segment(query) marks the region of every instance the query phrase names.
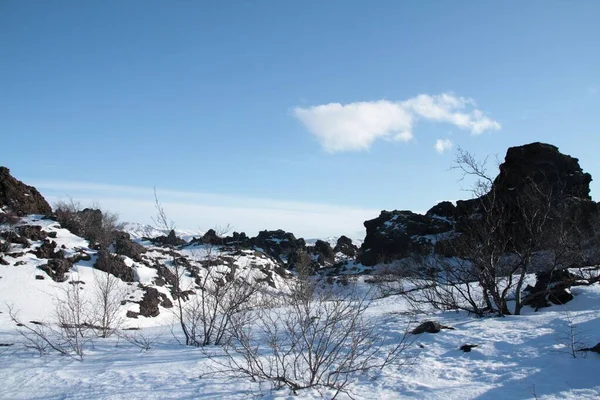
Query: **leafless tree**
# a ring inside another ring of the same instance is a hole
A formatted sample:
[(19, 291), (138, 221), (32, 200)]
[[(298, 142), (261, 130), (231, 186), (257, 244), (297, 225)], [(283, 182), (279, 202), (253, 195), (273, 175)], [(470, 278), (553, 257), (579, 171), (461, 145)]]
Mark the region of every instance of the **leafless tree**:
[(122, 300), (126, 297), (127, 291), (121, 284), (122, 281), (112, 274), (94, 270), (94, 278), (95, 284), (92, 305), (92, 319), (93, 327), (99, 337), (106, 338), (112, 335), (123, 324), (123, 319), (121, 314), (122, 306)]
[(64, 342), (63, 347), (65, 347), (82, 359), (84, 354), (84, 347), (91, 339), (89, 333), (93, 326), (92, 322), (91, 305), (89, 301), (83, 293), (83, 288), (80, 282), (76, 281), (70, 281), (68, 285), (61, 287), (63, 294), (58, 299), (55, 312), (55, 319), (60, 331), (61, 340)]

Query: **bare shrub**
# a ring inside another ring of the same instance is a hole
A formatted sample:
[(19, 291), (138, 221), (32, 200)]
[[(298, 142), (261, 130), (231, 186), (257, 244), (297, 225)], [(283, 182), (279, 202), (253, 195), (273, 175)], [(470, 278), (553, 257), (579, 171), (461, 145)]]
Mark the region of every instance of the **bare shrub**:
[(105, 210), (101, 210), (97, 204), (94, 205), (90, 208), (82, 208), (80, 203), (71, 199), (67, 202), (62, 201), (54, 204), (54, 212), (59, 223), (65, 228), (75, 234), (83, 237), (94, 243), (98, 243), (104, 248), (108, 246), (115, 238), (118, 219), (118, 214), (109, 212)]
[(296, 287), (287, 306), (270, 309), (257, 309), (253, 315), (253, 324), (235, 324), (231, 326), (233, 339), (224, 346), (225, 361), (216, 361), (224, 371), (249, 378), (255, 381), (270, 383), (275, 390), (288, 388), (294, 393), (306, 388), (329, 389), (334, 391), (333, 399), (341, 393), (349, 394), (348, 385), (352, 376), (375, 369), (381, 369), (393, 364), (405, 364), (412, 359), (407, 351), (410, 344), (408, 329), (403, 331), (389, 345), (387, 338), (377, 331), (378, 321), (364, 316), (370, 304), (368, 296), (360, 296), (355, 287), (342, 289), (331, 286), (311, 285), (309, 297), (305, 292), (308, 282)]
[(90, 340), (89, 332), (93, 328), (90, 302), (84, 295), (81, 283), (77, 281), (70, 281), (68, 285), (61, 287), (63, 294), (58, 300), (55, 312), (55, 318), (60, 331), (60, 339), (65, 347), (71, 352), (75, 354), (81, 359), (83, 359), (84, 351), (84, 347)]
[(132, 333), (121, 331), (117, 332), (118, 337), (123, 339), (128, 343), (140, 349), (140, 352), (149, 351), (153, 349), (156, 343), (162, 335), (162, 332), (155, 335), (150, 335), (143, 332), (139, 330), (136, 330)]
[(123, 322), (121, 313), (123, 300), (126, 296), (127, 290), (121, 286), (121, 280), (109, 273), (104, 273), (94, 270), (94, 280), (96, 284), (93, 295), (92, 314), (93, 327), (97, 335), (103, 338), (109, 337), (119, 329)]

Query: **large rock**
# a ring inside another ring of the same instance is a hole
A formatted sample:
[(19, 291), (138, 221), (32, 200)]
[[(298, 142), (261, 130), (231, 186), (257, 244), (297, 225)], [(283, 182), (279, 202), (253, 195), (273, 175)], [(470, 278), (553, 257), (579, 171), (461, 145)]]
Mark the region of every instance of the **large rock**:
[(340, 253), (349, 258), (356, 258), (358, 251), (358, 247), (353, 243), (352, 239), (345, 236), (342, 236), (337, 239), (336, 246), (333, 248), (333, 252), (336, 254)]
[(13, 211), (21, 215), (30, 214), (52, 215), (52, 209), (41, 194), (33, 187), (27, 185), (11, 176), (8, 168), (0, 166), (0, 207), (8, 207)]
[(173, 229), (172, 229), (167, 236), (160, 236), (153, 238), (145, 238), (153, 243), (153, 244), (161, 246), (167, 246), (176, 247), (181, 246), (186, 244), (186, 241), (178, 237)]
[(48, 274), (54, 281), (59, 282), (63, 282), (67, 280), (66, 273), (70, 270), (73, 265), (72, 261), (67, 259), (50, 259), (47, 264), (37, 267)]
[(120, 232), (116, 235), (115, 244), (115, 253), (126, 256), (137, 261), (142, 261), (141, 255), (146, 253), (147, 249), (143, 246), (138, 243), (132, 241), (129, 234), (124, 232)]
[(306, 244), (303, 238), (297, 239), (293, 233), (287, 232), (281, 230), (269, 231), (260, 231), (256, 237), (251, 239), (250, 244), (279, 261), (286, 262), (289, 256), (302, 251), (306, 251)]
[[(367, 234), (359, 255), (359, 261), (368, 266), (383, 262), (388, 262), (416, 254), (427, 254), (434, 252), (446, 256), (465, 256), (471, 246), (460, 246), (460, 243), (468, 243), (473, 232), (472, 225), (486, 215), (497, 216), (501, 219), (504, 232), (514, 249), (529, 242), (532, 234), (528, 229), (524, 215), (531, 217), (532, 213), (523, 212), (523, 207), (536, 208), (536, 202), (551, 204), (550, 215), (544, 228), (545, 234), (551, 235), (559, 229), (580, 234), (574, 240), (581, 243), (588, 258), (580, 263), (594, 263), (600, 261), (600, 251), (594, 251), (599, 245), (594, 239), (600, 217), (600, 205), (591, 200), (589, 185), (592, 179), (590, 174), (583, 172), (577, 159), (559, 152), (557, 147), (542, 143), (532, 143), (522, 146), (508, 148), (504, 163), (500, 165), (500, 173), (493, 181), (490, 192), (478, 198), (457, 202), (455, 207), (451, 202), (442, 202), (433, 207), (424, 215), (416, 214), (409, 211), (382, 211), (379, 217), (365, 222)], [(537, 242), (551, 244), (550, 238), (537, 236)], [(487, 214), (491, 210), (496, 214)]]
[(115, 256), (104, 250), (98, 251), (98, 257), (94, 267), (99, 270), (111, 274), (120, 279), (126, 282), (134, 282), (134, 274), (133, 269), (127, 266), (120, 256)]
[(362, 264), (370, 266), (380, 263), (388, 263), (396, 259), (400, 259), (415, 253), (422, 254), (432, 251), (436, 240), (439, 235), (453, 230), (453, 224), (444, 219), (414, 213), (410, 211), (382, 211), (379, 217), (364, 223), (367, 233), (360, 250), (359, 259)]
[(317, 240), (314, 245), (310, 249), (317, 262), (321, 266), (328, 266), (332, 265), (335, 261), (335, 254), (329, 243), (325, 241), (321, 240)]

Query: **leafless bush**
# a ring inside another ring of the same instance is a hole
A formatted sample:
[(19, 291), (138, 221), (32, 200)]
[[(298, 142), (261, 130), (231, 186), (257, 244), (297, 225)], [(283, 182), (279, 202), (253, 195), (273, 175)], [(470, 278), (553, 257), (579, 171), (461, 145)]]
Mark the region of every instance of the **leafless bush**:
[(13, 307), (9, 306), (9, 316), (12, 322), (19, 327), (18, 332), (24, 340), (24, 344), (26, 348), (35, 350), (41, 356), (45, 355), (53, 351), (65, 356), (68, 356), (78, 360), (83, 360), (83, 348), (79, 345), (83, 344), (81, 340), (74, 342), (68, 332), (63, 328), (46, 322), (34, 321), (25, 322), (20, 319)]
[(65, 228), (75, 234), (83, 237), (89, 240), (93, 243), (97, 243), (106, 248), (114, 239), (118, 220), (118, 214), (109, 212), (105, 210), (101, 210), (98, 205), (94, 205), (90, 208), (82, 208), (80, 203), (71, 199), (67, 202), (63, 201), (59, 202), (54, 205), (54, 212), (59, 223)]
[(140, 352), (149, 351), (154, 347), (156, 343), (162, 335), (161, 333), (154, 335), (149, 335), (142, 332), (142, 331), (137, 330), (132, 333), (121, 331), (117, 333), (118, 337), (124, 339), (128, 343), (140, 349)]
[(92, 319), (95, 331), (99, 337), (106, 338), (112, 335), (123, 324), (123, 319), (120, 313), (122, 306), (122, 300), (126, 297), (127, 291), (121, 285), (121, 281), (112, 274), (100, 272), (95, 270), (94, 275), (95, 286), (93, 295), (92, 312)]
[(343, 291), (336, 287), (314, 285), (311, 289), (312, 297), (295, 289), (287, 306), (273, 309), (260, 309), (254, 312), (254, 324), (231, 325), (233, 339), (224, 346), (226, 362), (220, 362), (220, 367), (231, 373), (247, 377), (255, 381), (270, 383), (274, 389), (288, 388), (294, 393), (306, 388), (329, 389), (334, 391), (333, 399), (341, 393), (350, 394), (347, 387), (353, 375), (367, 372), (374, 369), (381, 369), (393, 364), (404, 364), (412, 359), (407, 351), (410, 344), (406, 329), (390, 344), (386, 343), (388, 339), (376, 330), (377, 321), (366, 317), (365, 313), (370, 303), (369, 297), (359, 295), (355, 288), (346, 287)]
[(91, 304), (85, 297), (80, 283), (76, 281), (71, 281), (68, 285), (61, 287), (63, 294), (58, 300), (55, 312), (55, 318), (60, 331), (60, 339), (64, 342), (63, 346), (76, 355), (83, 360), (85, 346), (90, 340), (89, 332), (93, 327), (93, 318), (91, 312)]
[(585, 342), (584, 338), (577, 321), (578, 317), (577, 313), (570, 312), (563, 304), (563, 312), (562, 312), (565, 324), (564, 326), (559, 326), (557, 333), (557, 340), (560, 347), (559, 351), (569, 354), (572, 358), (577, 358), (579, 353), (585, 346)]

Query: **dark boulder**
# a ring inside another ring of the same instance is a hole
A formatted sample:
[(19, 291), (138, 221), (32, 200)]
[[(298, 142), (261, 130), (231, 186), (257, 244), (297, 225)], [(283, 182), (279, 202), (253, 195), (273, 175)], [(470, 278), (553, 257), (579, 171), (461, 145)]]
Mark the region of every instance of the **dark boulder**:
[(560, 305), (565, 304), (572, 300), (573, 296), (569, 289), (572, 286), (577, 282), (577, 277), (567, 270), (557, 270), (548, 272), (544, 271), (536, 274), (537, 279), (535, 286), (528, 285), (524, 291), (523, 304), (534, 308), (537, 310), (540, 308), (548, 307), (552, 304)]
[(6, 240), (6, 242), (21, 245), (25, 247), (29, 247), (29, 243), (26, 237), (22, 236), (15, 232), (10, 230), (8, 231), (0, 232), (0, 237)]
[(478, 347), (478, 345), (468, 344), (463, 344), (459, 349), (466, 353), (469, 352), (471, 352), (472, 349)]
[(95, 264), (94, 263), (94, 268), (107, 273), (111, 274), (120, 279), (126, 282), (134, 282), (134, 273), (132, 268), (128, 267), (120, 256), (111, 254), (104, 250), (100, 250)]
[(146, 238), (154, 244), (159, 246), (176, 247), (185, 245), (186, 241), (178, 237), (177, 236), (174, 230), (171, 230), (167, 236), (160, 236), (153, 238)]
[(174, 306), (170, 300), (165, 294), (160, 292), (156, 289), (151, 287), (143, 287), (144, 294), (142, 299), (139, 303), (140, 309), (139, 315), (146, 317), (155, 317), (159, 315), (160, 311), (159, 306), (162, 306), (166, 308), (171, 308)]
[(57, 245), (55, 241), (50, 241), (46, 239), (43, 241), (42, 245), (38, 247), (34, 253), (38, 258), (45, 259), (63, 259), (64, 255), (61, 250), (55, 251)]
[(50, 259), (47, 264), (37, 267), (45, 272), (52, 279), (57, 282), (63, 282), (67, 280), (66, 273), (71, 269), (73, 265), (71, 261), (67, 259)]
[(287, 232), (281, 230), (269, 231), (260, 231), (256, 237), (251, 239), (251, 245), (269, 255), (279, 261), (285, 262), (289, 256), (300, 251), (306, 251), (306, 244), (303, 238), (297, 239), (293, 233)]
[(345, 236), (342, 236), (338, 238), (336, 245), (332, 251), (336, 254), (341, 253), (345, 256), (349, 258), (356, 258), (358, 251), (358, 247), (353, 243), (352, 239)]
[(124, 232), (120, 232), (116, 234), (115, 243), (115, 253), (126, 256), (134, 260), (138, 261), (142, 261), (141, 255), (146, 253), (147, 249), (143, 246), (138, 243), (132, 241), (129, 234)]
[(38, 241), (46, 239), (48, 237), (48, 233), (42, 230), (40, 226), (29, 225), (25, 225), (19, 227), (16, 229), (19, 235), (33, 241)]
[(415, 335), (425, 333), (438, 333), (443, 329), (454, 330), (455, 328), (447, 326), (442, 325), (436, 321), (425, 321), (411, 331), (411, 333)]
[(11, 176), (8, 168), (0, 166), (0, 207), (7, 207), (13, 211), (21, 215), (30, 214), (37, 214), (48, 215), (52, 214), (52, 209), (41, 194), (33, 187), (27, 185)]
[(201, 240), (202, 244), (215, 245), (223, 245), (225, 240), (217, 235), (215, 230), (214, 229), (210, 229), (202, 236)]
[(317, 262), (320, 266), (328, 266), (332, 265), (335, 261), (335, 256), (334, 252), (329, 243), (322, 240), (316, 240), (315, 245), (310, 248), (311, 252), (315, 257)]

